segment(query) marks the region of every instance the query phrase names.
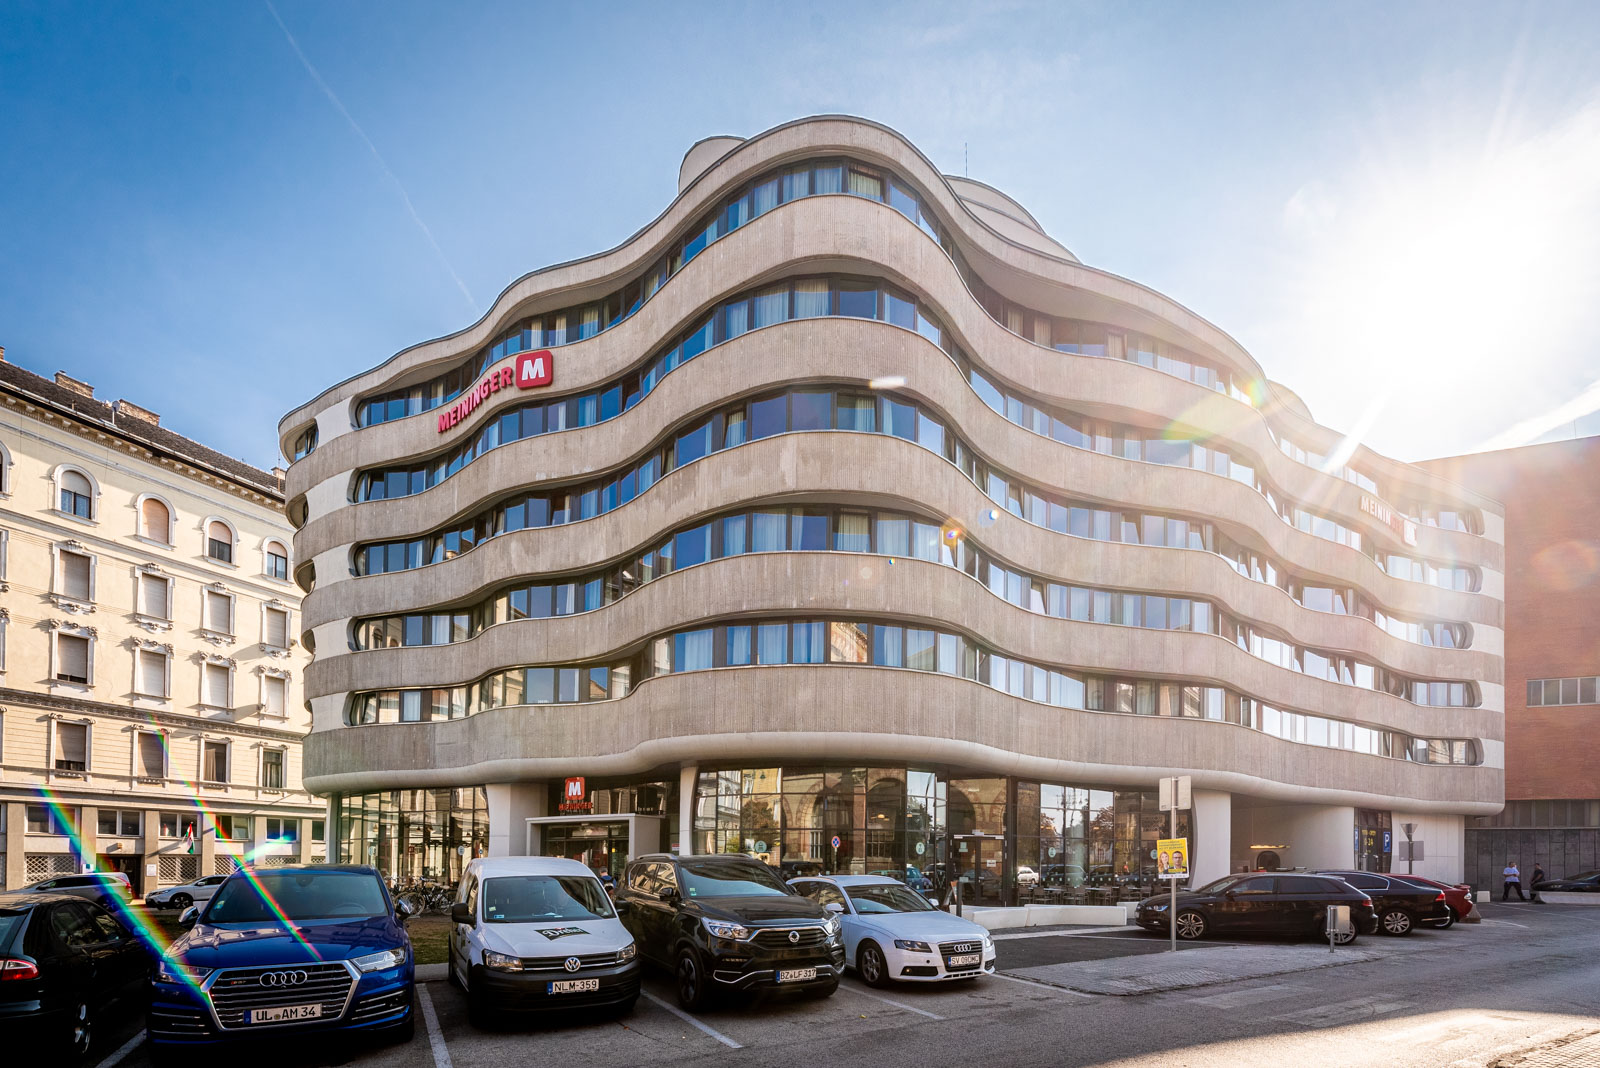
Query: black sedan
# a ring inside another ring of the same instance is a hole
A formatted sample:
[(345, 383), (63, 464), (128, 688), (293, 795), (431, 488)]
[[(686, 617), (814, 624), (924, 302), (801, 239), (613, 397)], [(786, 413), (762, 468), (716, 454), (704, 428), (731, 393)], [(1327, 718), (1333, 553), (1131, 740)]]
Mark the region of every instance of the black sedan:
[(0, 1032), (10, 1037), (29, 1036), (39, 1051), (81, 1059), (93, 1048), (95, 1020), (116, 1001), (131, 1008), (140, 1002), (153, 960), (147, 945), (109, 911), (79, 897), (54, 893), (15, 893), (0, 899)]
[[(1353, 932), (1337, 940), (1342, 945), (1354, 940), (1357, 933), (1371, 933), (1378, 924), (1371, 899), (1339, 878), (1299, 874), (1232, 874), (1193, 891), (1179, 891), (1176, 902), (1176, 930), (1180, 939), (1197, 940), (1211, 933), (1251, 932), (1323, 937), (1328, 906), (1349, 905)], [(1135, 922), (1150, 932), (1168, 934), (1173, 914), (1170, 894), (1157, 894), (1138, 903)]]
[(1335, 876), (1370, 896), (1374, 903), (1381, 933), (1394, 936), (1408, 935), (1420, 924), (1448, 919), (1452, 915), (1444, 893), (1435, 887), (1407, 881), (1403, 875), (1357, 871), (1323, 871), (1318, 874)]
[(1540, 882), (1536, 888), (1539, 892), (1600, 892), (1600, 870), (1583, 872), (1573, 876), (1559, 879), (1547, 879)]

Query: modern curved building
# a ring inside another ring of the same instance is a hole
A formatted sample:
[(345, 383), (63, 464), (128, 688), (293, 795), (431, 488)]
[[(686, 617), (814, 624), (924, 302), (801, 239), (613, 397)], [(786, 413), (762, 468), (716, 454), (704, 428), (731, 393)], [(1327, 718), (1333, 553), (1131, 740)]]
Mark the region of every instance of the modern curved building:
[(654, 849), (749, 851), (790, 870), (958, 872), (981, 902), (1015, 901), (1019, 865), (1076, 899), (1153, 876), (1160, 777), (1191, 775), (1195, 805), (1183, 818), (1199, 879), (1247, 866), (1390, 865), (1409, 823), (1427, 854), (1416, 870), (1458, 878), (1465, 817), (1499, 811), (1503, 796), (1503, 516), (1494, 503), (1414, 467), (1347, 445), (1223, 331), (1151, 288), (1085, 265), (1003, 192), (938, 170), (890, 128), (829, 115), (691, 147), (671, 206), (617, 249), (521, 277), (467, 330), (418, 345), (324, 392), (281, 421), (310, 665), (306, 784), (330, 800), (345, 860), (375, 862), (403, 877), (451, 878), (470, 855), (533, 852), (580, 856), (602, 870)]

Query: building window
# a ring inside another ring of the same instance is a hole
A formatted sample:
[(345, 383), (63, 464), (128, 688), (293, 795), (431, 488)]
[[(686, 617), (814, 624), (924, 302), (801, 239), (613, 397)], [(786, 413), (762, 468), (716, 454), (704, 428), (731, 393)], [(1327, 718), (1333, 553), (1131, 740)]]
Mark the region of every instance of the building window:
[(214, 783), (224, 783), (228, 782), (229, 762), (229, 744), (224, 741), (207, 741), (202, 742), (202, 777), (204, 781)]
[(325, 821), (320, 819), (311, 821), (311, 837), (314, 842), (321, 842), (325, 841)]
[(207, 524), (207, 540), (206, 555), (212, 560), (231, 565), (234, 561), (234, 534), (228, 525), (219, 520), (213, 520)]
[(1531, 707), (1571, 705), (1586, 705), (1599, 703), (1600, 676), (1528, 680), (1527, 685), (1527, 705)]
[(169, 697), (169, 657), (164, 651), (149, 649), (138, 649), (135, 653), (136, 674), (135, 679), (135, 692), (141, 696), (164, 698)]
[(250, 818), (246, 816), (226, 814), (215, 814), (216, 833), (218, 840), (227, 841), (246, 841), (250, 839)]
[(159, 733), (150, 731), (141, 731), (136, 733), (135, 757), (136, 761), (136, 776), (149, 779), (165, 779), (167, 770), (167, 747), (165, 737)]
[(234, 635), (233, 612), (233, 597), (227, 593), (215, 590), (205, 591), (203, 628), (221, 634), (230, 636)]
[(261, 788), (279, 790), (284, 789), (284, 775), (285, 751), (280, 749), (264, 749), (262, 753), (261, 776)]
[(92, 600), (93, 588), (93, 560), (89, 555), (64, 549), (58, 551), (58, 594), (66, 598), (87, 603)]
[(292, 843), (298, 840), (298, 820), (294, 819), (273, 818), (269, 817), (265, 821), (266, 826), (265, 835), (267, 841)]
[(85, 685), (89, 684), (91, 655), (89, 637), (64, 633), (56, 633), (56, 666), (55, 677), (57, 681), (67, 682)]
[(71, 814), (60, 811), (49, 805), (43, 804), (28, 804), (26, 808), (27, 834), (67, 835), (70, 830), (68, 823), (72, 818)]
[(289, 649), (289, 612), (284, 609), (268, 606), (264, 608), (263, 627), (263, 644), (274, 649)]
[(63, 469), (60, 474), (59, 511), (84, 519), (93, 519), (94, 490), (87, 476), (77, 470)]
[(230, 665), (207, 662), (202, 667), (202, 704), (210, 707), (226, 709), (233, 707), (232, 694), (232, 670)]
[(288, 551), (280, 542), (270, 541), (265, 545), (265, 574), (269, 577), (287, 582), (289, 569)]
[(299, 460), (310, 454), (316, 448), (318, 441), (318, 427), (314, 424), (296, 436), (291, 446), (291, 460)]
[(102, 808), (97, 811), (98, 834), (105, 836), (135, 837), (141, 834), (142, 814), (139, 810), (119, 810)]
[(171, 510), (164, 502), (157, 498), (146, 496), (139, 504), (139, 536), (149, 541), (170, 546), (172, 538)]
[(265, 715), (282, 718), (286, 716), (286, 703), (287, 681), (284, 677), (269, 674), (262, 677), (262, 711)]
[(183, 812), (162, 812), (159, 816), (159, 832), (161, 837), (173, 839), (198, 835), (198, 817), (195, 813)]
[(146, 573), (140, 573), (138, 577), (138, 587), (137, 591), (138, 603), (137, 610), (139, 614), (158, 620), (170, 620), (170, 598), (171, 580), (161, 575)]
[(89, 736), (89, 724), (55, 721), (55, 751), (53, 765), (57, 771), (83, 772), (87, 771)]

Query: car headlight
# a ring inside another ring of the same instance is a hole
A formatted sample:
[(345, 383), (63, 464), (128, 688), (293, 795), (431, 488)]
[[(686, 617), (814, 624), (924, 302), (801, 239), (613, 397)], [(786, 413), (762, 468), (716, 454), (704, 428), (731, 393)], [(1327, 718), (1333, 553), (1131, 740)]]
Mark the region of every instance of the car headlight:
[(406, 957), (406, 951), (404, 947), (398, 947), (393, 949), (381, 951), (356, 958), (351, 961), (361, 972), (377, 971), (397, 967), (405, 963)]
[(751, 933), (747, 927), (738, 924), (708, 919), (703, 919), (704, 927), (710, 935), (717, 938), (737, 940), (748, 940)]
[(627, 946), (623, 947), (618, 953), (618, 962), (624, 962), (633, 959), (637, 954), (637, 943), (630, 942)]
[(831, 918), (826, 921), (824, 927), (827, 937), (831, 939), (837, 938), (841, 934), (842, 928), (841, 922), (836, 918)]
[(202, 982), (214, 969), (186, 965), (163, 958), (157, 968), (157, 982), (172, 984), (194, 985)]
[(932, 952), (931, 946), (926, 941), (895, 939), (893, 943), (895, 948), (910, 951), (928, 953)]
[(1165, 911), (1168, 907), (1168, 903), (1164, 902), (1152, 902), (1142, 906), (1147, 910), (1157, 912)]
[(512, 955), (485, 950), (483, 954), (483, 964), (488, 968), (493, 970), (511, 972), (519, 972), (523, 970), (520, 958)]

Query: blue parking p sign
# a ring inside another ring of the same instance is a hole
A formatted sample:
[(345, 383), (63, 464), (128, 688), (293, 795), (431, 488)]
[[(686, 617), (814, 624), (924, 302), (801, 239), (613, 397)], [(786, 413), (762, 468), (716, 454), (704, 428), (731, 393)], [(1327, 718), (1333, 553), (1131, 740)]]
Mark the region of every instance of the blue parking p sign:
[(1385, 829), (1382, 833), (1382, 852), (1386, 854), (1392, 853), (1392, 847), (1391, 843), (1392, 837), (1392, 831)]

